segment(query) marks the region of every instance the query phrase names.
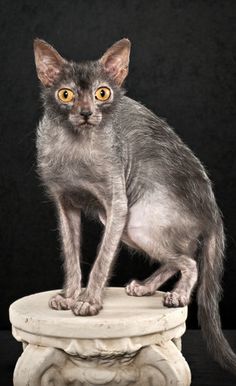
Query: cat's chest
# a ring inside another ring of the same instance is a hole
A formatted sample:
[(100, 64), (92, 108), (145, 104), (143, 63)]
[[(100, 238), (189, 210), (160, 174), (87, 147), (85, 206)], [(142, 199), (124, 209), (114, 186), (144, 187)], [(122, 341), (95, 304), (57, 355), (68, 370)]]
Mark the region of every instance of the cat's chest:
[(60, 137), (55, 136), (53, 140), (39, 144), (38, 149), (38, 165), (39, 171), (42, 177), (47, 184), (57, 184), (63, 188), (63, 186), (73, 188), (83, 185), (84, 183), (93, 184), (105, 183), (108, 175), (109, 165), (104, 165), (104, 160), (107, 156), (107, 151), (102, 146), (98, 147), (94, 139), (73, 142)]

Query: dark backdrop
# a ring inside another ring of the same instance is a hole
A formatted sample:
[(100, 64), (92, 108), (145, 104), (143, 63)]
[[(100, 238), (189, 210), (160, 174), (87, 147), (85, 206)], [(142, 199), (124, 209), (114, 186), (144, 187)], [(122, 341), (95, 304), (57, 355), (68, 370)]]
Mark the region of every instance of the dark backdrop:
[[(169, 122), (205, 165), (213, 182), (217, 200), (224, 216), (228, 244), (226, 254), (224, 282), (224, 296), (221, 306), (222, 319), (224, 328), (236, 328), (236, 317), (232, 310), (235, 303), (235, 285), (236, 267), (235, 252), (236, 212), (236, 190), (234, 182), (236, 169), (235, 146), (235, 88), (236, 72), (235, 53), (236, 31), (235, 25), (236, 1), (203, 1), (179, 0), (147, 1), (75, 0), (19, 1), (0, 1), (0, 106), (0, 260), (0, 328), (8, 328), (8, 305), (19, 297), (39, 291), (60, 288), (62, 284), (62, 263), (54, 208), (46, 196), (35, 171), (35, 129), (41, 114), (38, 83), (35, 72), (32, 47), (33, 38), (41, 37), (56, 47), (65, 57), (77, 60), (98, 58), (115, 41), (123, 37), (129, 37), (133, 44), (129, 77), (126, 84), (129, 96), (140, 101)], [(122, 248), (111, 281), (111, 285), (122, 286), (131, 278), (144, 278), (156, 268), (141, 257), (130, 257), (127, 251)], [(101, 231), (100, 227), (83, 219), (84, 227), (82, 268), (86, 280), (94, 258)], [(188, 323), (190, 327), (197, 327), (195, 302), (190, 308)]]

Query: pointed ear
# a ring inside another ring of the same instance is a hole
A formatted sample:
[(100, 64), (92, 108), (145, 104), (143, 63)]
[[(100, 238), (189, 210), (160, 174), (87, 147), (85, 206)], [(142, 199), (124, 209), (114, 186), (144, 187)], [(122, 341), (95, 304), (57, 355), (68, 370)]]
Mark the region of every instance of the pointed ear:
[(39, 79), (44, 86), (48, 87), (52, 85), (56, 80), (60, 74), (63, 66), (66, 62), (52, 46), (47, 43), (43, 40), (39, 39), (34, 39), (34, 47), (35, 61), (37, 73)]
[(124, 38), (113, 45), (107, 50), (100, 60), (100, 62), (103, 66), (105, 70), (111, 77), (115, 81), (117, 85), (121, 86), (128, 73), (129, 60), (131, 44), (128, 39)]

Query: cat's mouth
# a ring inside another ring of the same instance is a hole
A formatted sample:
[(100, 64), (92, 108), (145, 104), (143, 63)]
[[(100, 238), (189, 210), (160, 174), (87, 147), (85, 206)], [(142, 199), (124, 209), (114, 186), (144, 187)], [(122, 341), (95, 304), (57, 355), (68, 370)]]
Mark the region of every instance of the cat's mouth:
[(88, 120), (86, 120), (79, 124), (81, 126), (87, 125), (88, 126), (94, 126), (96, 125)]
[(97, 125), (101, 122), (100, 121), (99, 119), (84, 118), (86, 119), (80, 119), (72, 118), (71, 116), (70, 120), (74, 127), (79, 128), (83, 128), (83, 129), (92, 127)]
[(75, 126), (77, 130), (80, 129), (86, 130), (96, 126), (96, 124), (92, 122), (88, 121), (84, 121), (82, 122), (81, 122), (76, 125)]

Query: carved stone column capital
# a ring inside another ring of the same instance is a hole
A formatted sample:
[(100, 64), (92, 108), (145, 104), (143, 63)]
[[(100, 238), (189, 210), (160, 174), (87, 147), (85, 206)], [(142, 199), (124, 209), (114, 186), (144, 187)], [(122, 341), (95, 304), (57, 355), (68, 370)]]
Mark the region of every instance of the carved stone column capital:
[(134, 385), (139, 386), (189, 386), (191, 381), (190, 370), (180, 351), (181, 345), (181, 337), (185, 330), (185, 322), (187, 315), (187, 308), (167, 309), (162, 306), (163, 293), (157, 292), (154, 296), (140, 298), (127, 296), (122, 288), (108, 288), (105, 292), (104, 308), (99, 315), (92, 317), (76, 317), (69, 311), (55, 311), (48, 308), (48, 300), (54, 291), (36, 294), (21, 299), (12, 304), (10, 308), (10, 317), (14, 337), (24, 343), (24, 351), (17, 363), (14, 374), (14, 386), (93, 386), (97, 385), (122, 386)]

